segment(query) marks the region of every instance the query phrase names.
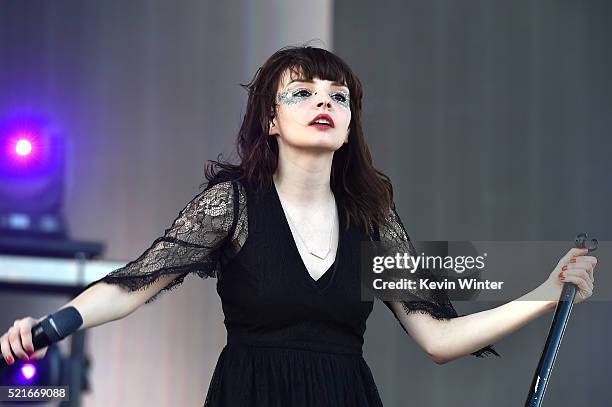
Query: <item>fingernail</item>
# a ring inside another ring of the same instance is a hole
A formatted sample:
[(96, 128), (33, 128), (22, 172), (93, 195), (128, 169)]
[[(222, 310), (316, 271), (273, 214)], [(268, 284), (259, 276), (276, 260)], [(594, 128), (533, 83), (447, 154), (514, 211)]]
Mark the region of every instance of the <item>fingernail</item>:
[(571, 258), (569, 262), (572, 263), (576, 263), (576, 259), (574, 258), (572, 258), (572, 260)]
[(567, 270), (567, 265), (564, 265), (562, 268), (562, 270)]
[(13, 358), (10, 356), (9, 356), (6, 358), (8, 363), (11, 364), (13, 363)]
[(26, 354), (26, 356), (21, 357), (21, 360), (26, 361), (30, 360), (29, 359), (29, 358)]
[(565, 272), (561, 272), (559, 275), (560, 279), (564, 279), (565, 278), (564, 273)]

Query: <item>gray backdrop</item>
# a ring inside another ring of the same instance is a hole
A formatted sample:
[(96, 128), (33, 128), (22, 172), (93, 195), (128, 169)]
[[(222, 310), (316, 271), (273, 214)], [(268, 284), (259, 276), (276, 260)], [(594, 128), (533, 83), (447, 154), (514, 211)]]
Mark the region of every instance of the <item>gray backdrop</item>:
[[(612, 175), (610, 129), (612, 122), (612, 59), (608, 42), (612, 36), (612, 3), (604, 1), (389, 1), (384, 6), (365, 1), (336, 0), (334, 11), (334, 50), (349, 62), (365, 86), (364, 125), (376, 162), (394, 181), (398, 211), (413, 240), (566, 240), (570, 244), (575, 232), (586, 231), (605, 241), (611, 238)], [(478, 359), (470, 356), (439, 367), (429, 362), (400, 329), (391, 332), (387, 324), (395, 322), (380, 302), (368, 326), (365, 350), (386, 405), (395, 406), (522, 406), (552, 319), (552, 312), (502, 340), (496, 345), (503, 358)], [(575, 306), (551, 379), (544, 406), (607, 405), (612, 394), (609, 388), (611, 355), (607, 348), (612, 332), (609, 323), (610, 302), (592, 301)], [(459, 313), (489, 308), (497, 304), (470, 304), (456, 303)], [(610, 273), (610, 265), (600, 261), (596, 273)], [(559, 259), (550, 258), (552, 268), (540, 271), (544, 280)]]
[[(376, 165), (393, 178), (398, 210), (413, 240), (568, 240), (578, 231), (588, 231), (603, 240), (610, 240), (610, 197), (607, 129), (610, 124), (610, 58), (608, 50), (610, 5), (605, 2), (406, 1), (381, 4), (359, 1), (158, 1), (60, 1), (4, 1), (0, 7), (0, 113), (25, 106), (51, 114), (65, 129), (75, 151), (66, 202), (74, 237), (107, 242), (106, 259), (135, 259), (167, 226), (185, 202), (199, 189), (204, 162), (222, 151), (231, 152), (246, 96), (237, 83), (245, 83), (270, 54), (282, 46), (320, 38), (323, 46), (334, 50), (354, 68), (366, 87), (364, 124)], [(122, 320), (89, 330), (88, 349), (93, 359), (91, 379), (95, 391), (86, 398), (86, 405), (199, 405), (226, 337), (214, 282), (190, 279), (188, 284)], [(551, 313), (496, 344), (503, 358), (477, 359), (470, 356), (440, 367), (427, 359), (384, 306), (377, 302), (366, 333), (365, 353), (386, 406), (521, 405), (547, 333)], [(575, 307), (547, 395), (547, 405), (605, 405), (611, 394), (606, 387), (610, 363), (608, 317), (609, 303), (591, 301)], [(0, 327), (7, 327), (19, 316), (48, 314), (64, 303), (64, 299), (5, 292), (0, 293)], [(457, 303), (458, 310), (463, 313), (496, 305)], [(154, 329), (166, 334), (151, 337)], [(599, 274), (610, 267), (598, 265)]]

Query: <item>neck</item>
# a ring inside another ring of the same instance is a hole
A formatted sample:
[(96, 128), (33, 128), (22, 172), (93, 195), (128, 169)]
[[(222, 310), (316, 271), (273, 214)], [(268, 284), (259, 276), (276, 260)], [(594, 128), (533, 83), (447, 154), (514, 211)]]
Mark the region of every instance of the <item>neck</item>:
[(285, 201), (301, 206), (326, 205), (332, 198), (332, 193), (330, 181), (333, 152), (318, 153), (305, 153), (287, 149), (287, 151), (279, 151), (278, 167), (273, 175), (274, 182), (279, 193)]

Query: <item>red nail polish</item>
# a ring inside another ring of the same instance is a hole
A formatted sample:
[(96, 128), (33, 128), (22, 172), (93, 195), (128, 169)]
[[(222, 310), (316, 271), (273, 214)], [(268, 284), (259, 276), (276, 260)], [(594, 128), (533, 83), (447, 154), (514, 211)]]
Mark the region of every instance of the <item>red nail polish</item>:
[(564, 273), (562, 271), (559, 275), (560, 279), (563, 280), (565, 279)]
[(562, 270), (567, 270), (567, 265), (564, 265), (562, 268)]
[(572, 258), (572, 260), (571, 258), (569, 262), (572, 263), (576, 263), (576, 259), (574, 258)]
[(7, 362), (10, 364), (14, 363), (13, 362), (13, 358), (10, 356), (7, 357)]

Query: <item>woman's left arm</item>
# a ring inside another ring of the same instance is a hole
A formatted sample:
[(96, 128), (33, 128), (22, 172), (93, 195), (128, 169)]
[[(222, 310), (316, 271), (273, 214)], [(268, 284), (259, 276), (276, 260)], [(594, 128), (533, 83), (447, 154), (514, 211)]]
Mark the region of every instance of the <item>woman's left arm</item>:
[(532, 291), (513, 301), (491, 309), (446, 320), (436, 319), (425, 313), (403, 313), (401, 302), (390, 301), (386, 304), (394, 311), (405, 330), (430, 357), (436, 364), (443, 364), (469, 354), (487, 345), (495, 342), (524, 326), (530, 321), (554, 309), (565, 282), (576, 284), (578, 288), (574, 303), (584, 301), (592, 295), (594, 278), (593, 271), (597, 261), (594, 256), (585, 256), (589, 251), (581, 249), (571, 249), (559, 262), (546, 281)]

